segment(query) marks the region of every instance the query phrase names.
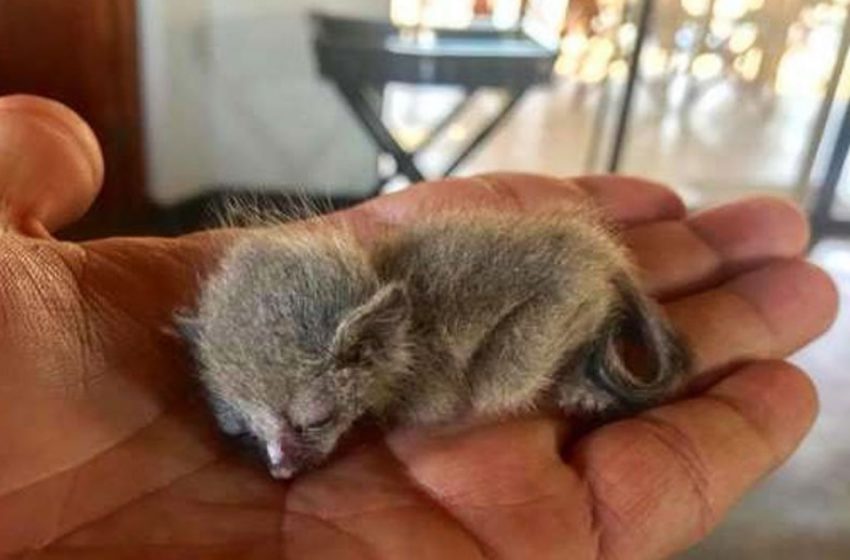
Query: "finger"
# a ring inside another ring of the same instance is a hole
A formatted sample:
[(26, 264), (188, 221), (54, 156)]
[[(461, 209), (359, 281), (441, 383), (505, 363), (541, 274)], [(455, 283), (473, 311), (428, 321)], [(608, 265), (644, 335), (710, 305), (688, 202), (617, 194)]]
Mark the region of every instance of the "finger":
[(1, 204), (0, 229), (8, 228), (33, 237), (48, 237), (50, 232), (79, 218), (89, 208), (100, 188), (103, 177), (103, 161), (99, 147), (92, 131), (80, 117), (60, 103), (32, 96), (18, 95), (0, 98), (0, 200)]
[(423, 427), (394, 431), (388, 438), (389, 448), (411, 480), (473, 535), (488, 558), (547, 558), (556, 550), (565, 558), (583, 558), (589, 546), (587, 516), (580, 508), (585, 494), (583, 485), (574, 472), (564, 469), (560, 449), (566, 427), (553, 418), (529, 418), (525, 417), (473, 427)]
[(785, 460), (796, 447), (812, 425), (817, 407), (815, 391), (809, 378), (791, 365), (783, 362), (763, 362), (748, 366), (721, 382), (702, 396), (650, 411), (636, 418), (603, 427), (580, 442), (571, 458), (586, 481), (592, 497), (601, 557), (662, 558), (699, 541), (722, 519), (727, 511), (754, 483)]
[(686, 209), (681, 199), (670, 188), (658, 183), (641, 178), (609, 175), (579, 177), (573, 180), (582, 189), (617, 221), (629, 226), (662, 220), (674, 220), (684, 217)]
[(696, 371), (704, 372), (714, 370), (746, 360), (786, 357), (825, 331), (834, 320), (837, 310), (837, 294), (834, 284), (826, 273), (812, 264), (799, 260), (792, 260), (770, 264), (739, 276), (714, 289), (676, 300), (666, 306), (667, 313), (683, 333), (694, 353)]
[(86, 242), (79, 245), (83, 252), (78, 258), (85, 261), (85, 266), (75, 267), (85, 274), (86, 288), (103, 298), (103, 302), (112, 305), (139, 321), (155, 325), (172, 324), (175, 310), (191, 306), (196, 295), (199, 283), (211, 270), (235, 237), (232, 231), (223, 230), (187, 235), (176, 239), (162, 238), (113, 238)]
[(761, 197), (726, 205), (697, 214), (683, 221), (665, 221), (648, 224), (633, 228), (624, 234), (625, 241), (633, 251), (645, 284), (650, 291), (663, 299), (698, 291), (719, 283), (735, 274), (754, 268), (771, 260), (796, 257), (803, 253), (808, 244), (809, 230), (805, 217), (798, 208), (789, 202), (777, 198)]
[(589, 177), (574, 179), (559, 179), (537, 175), (498, 173), (459, 179), (449, 179), (415, 185), (404, 191), (380, 197), (340, 214), (343, 218), (352, 222), (356, 227), (364, 223), (379, 222), (394, 224), (420, 219), (429, 213), (448, 208), (456, 210), (486, 208), (528, 211), (547, 211), (576, 202), (591, 200), (602, 207), (613, 221), (628, 225), (661, 219), (678, 219), (684, 214), (684, 208), (679, 198), (670, 190), (660, 185), (643, 180), (618, 177)]

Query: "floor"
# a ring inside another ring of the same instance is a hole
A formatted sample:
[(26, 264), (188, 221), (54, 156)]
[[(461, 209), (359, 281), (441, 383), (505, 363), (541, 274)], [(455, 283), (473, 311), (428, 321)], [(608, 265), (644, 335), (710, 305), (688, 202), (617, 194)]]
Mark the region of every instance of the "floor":
[[(814, 131), (814, 124), (822, 100), (817, 96), (770, 96), (757, 89), (720, 83), (700, 83), (679, 78), (668, 82), (651, 83), (639, 88), (622, 161), (621, 172), (653, 177), (677, 188), (691, 206), (705, 205), (751, 193), (766, 193), (793, 196)], [(572, 175), (605, 170), (615, 118), (622, 89), (621, 84), (585, 86), (562, 81), (529, 91), (509, 118), (456, 172), (462, 175), (497, 169), (525, 170), (560, 175)], [(417, 145), (431, 124), (448, 112), (461, 96), (453, 90), (396, 85), (389, 87), (383, 116), (402, 142), (410, 147)], [(504, 95), (497, 91), (479, 91), (474, 102), (416, 160), (427, 176), (438, 176), (453, 155), (500, 106)], [(594, 128), (600, 120), (603, 124), (600, 142), (594, 142)], [(833, 133), (838, 111), (834, 111), (826, 137)], [(850, 204), (850, 180), (843, 196)], [(815, 180), (822, 167), (822, 158), (815, 170)]]

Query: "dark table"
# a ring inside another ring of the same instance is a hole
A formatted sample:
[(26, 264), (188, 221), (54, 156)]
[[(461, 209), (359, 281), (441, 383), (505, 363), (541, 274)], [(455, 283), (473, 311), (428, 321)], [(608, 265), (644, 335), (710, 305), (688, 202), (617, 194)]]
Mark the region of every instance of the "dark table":
[[(463, 30), (434, 30), (423, 35), (411, 29), (401, 29), (385, 22), (347, 18), (321, 13), (312, 13), (314, 44), (320, 73), (335, 84), (341, 95), (380, 149), (392, 156), (396, 163), (398, 172), (414, 182), (426, 179), (413, 160), (443, 130), (461, 113), (479, 88), (502, 88), (510, 94), (502, 109), (460, 151), (442, 173), (447, 175), (457, 168), (509, 115), (517, 103), (531, 86), (550, 82), (558, 50), (545, 47), (519, 30), (501, 30), (490, 27), (474, 27)], [(464, 100), (433, 128), (428, 136), (412, 151), (404, 150), (381, 120), (380, 100), (384, 85), (391, 82), (460, 86), (464, 92)], [(376, 194), (391, 177), (381, 177), (374, 189)]]

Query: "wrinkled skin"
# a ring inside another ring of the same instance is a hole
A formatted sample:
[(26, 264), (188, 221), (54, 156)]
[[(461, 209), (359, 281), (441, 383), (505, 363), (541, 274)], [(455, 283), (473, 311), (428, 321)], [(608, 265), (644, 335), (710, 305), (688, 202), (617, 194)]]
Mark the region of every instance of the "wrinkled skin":
[[(680, 201), (664, 187), (634, 179), (593, 177), (571, 180), (501, 174), (421, 185), (342, 214), (367, 240), (385, 227), (402, 226), (433, 205), (502, 207), (505, 211), (531, 212), (585, 197), (596, 201), (622, 228), (649, 285), (694, 347), (700, 378), (690, 397), (617, 423), (584, 431), (562, 418), (538, 416), (453, 432), (442, 430), (359, 434), (328, 466), (291, 482), (277, 481), (222, 443), (192, 388), (188, 363), (179, 339), (163, 327), (175, 309), (192, 302), (199, 271), (210, 264), (233, 233), (209, 233), (174, 239), (114, 239), (75, 244), (8, 236), (0, 240), (0, 554), (32, 558), (573, 558), (660, 558), (699, 542), (755, 482), (784, 461), (811, 426), (818, 405), (809, 377), (782, 359), (826, 329), (835, 314), (836, 292), (824, 273), (799, 259), (808, 239), (804, 220), (790, 205), (770, 199), (752, 199), (686, 217)], [(20, 153), (37, 161), (38, 152)]]

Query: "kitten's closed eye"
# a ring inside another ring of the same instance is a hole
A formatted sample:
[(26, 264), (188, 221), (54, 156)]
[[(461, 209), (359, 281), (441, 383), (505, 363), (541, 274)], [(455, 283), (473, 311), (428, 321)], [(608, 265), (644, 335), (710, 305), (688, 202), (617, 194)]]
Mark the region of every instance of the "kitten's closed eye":
[(309, 389), (305, 389), (296, 394), (282, 414), (293, 431), (300, 434), (328, 427), (338, 418), (339, 412), (337, 403), (328, 393), (329, 391), (323, 386), (314, 386)]
[(329, 427), (336, 421), (337, 417), (335, 411), (331, 411), (326, 414), (314, 420), (307, 424), (297, 425), (293, 427), (296, 432), (302, 434), (307, 434), (320, 431)]

